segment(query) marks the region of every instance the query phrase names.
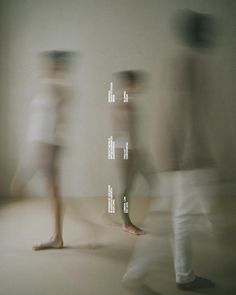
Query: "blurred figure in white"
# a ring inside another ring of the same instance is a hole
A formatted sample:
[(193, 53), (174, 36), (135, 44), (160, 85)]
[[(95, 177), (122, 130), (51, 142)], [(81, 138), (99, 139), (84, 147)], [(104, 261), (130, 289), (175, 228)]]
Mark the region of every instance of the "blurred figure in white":
[[(116, 73), (114, 76), (118, 85), (118, 90), (121, 94), (116, 97), (115, 103), (112, 104), (113, 111), (112, 112), (113, 130), (116, 153), (116, 157), (119, 162), (119, 169), (121, 177), (121, 189), (119, 193), (118, 201), (123, 222), (123, 230), (129, 233), (137, 235), (144, 234), (143, 230), (134, 225), (131, 220), (129, 215), (130, 207), (129, 198), (136, 176), (140, 173), (148, 183), (149, 187), (151, 187), (155, 170), (151, 163), (150, 156), (146, 151), (138, 146), (139, 131), (137, 125), (139, 119), (136, 100), (138, 95), (144, 92), (146, 79), (146, 74), (140, 70), (128, 70)], [(125, 208), (125, 204), (128, 204), (128, 208)]]
[[(214, 20), (211, 16), (190, 11), (180, 13), (175, 24), (184, 46), (179, 54), (174, 58), (167, 78), (168, 84), (168, 94), (163, 100), (162, 109), (163, 135), (158, 143), (160, 148), (159, 161), (159, 185), (161, 196), (157, 207), (162, 205), (163, 198), (167, 197), (167, 191), (171, 195), (172, 225), (170, 229), (166, 229), (167, 224), (156, 224), (161, 238), (164, 232), (169, 233), (173, 230), (173, 252), (177, 288), (184, 290), (211, 288), (215, 286), (213, 282), (194, 273), (192, 266), (192, 256), (191, 237), (194, 221), (194, 214), (199, 213), (206, 217), (208, 228), (213, 229), (208, 214), (216, 201), (216, 195), (212, 194), (217, 183), (215, 155), (212, 145), (212, 136), (210, 131), (209, 112), (210, 108), (209, 95), (209, 85), (210, 79), (208, 71), (208, 54), (213, 44), (214, 36)], [(148, 241), (144, 242), (144, 237), (143, 241), (139, 240), (138, 253), (135, 253), (123, 280), (126, 285), (137, 283), (140, 285), (141, 279), (145, 277), (145, 270), (158, 254), (148, 250)], [(146, 250), (144, 256), (140, 255), (141, 243)]]
[[(210, 184), (216, 182), (216, 164), (214, 160), (214, 153), (212, 149), (212, 140), (209, 117), (210, 107), (210, 90), (209, 86), (210, 82), (210, 76), (208, 70), (208, 54), (210, 49), (214, 44), (214, 22), (211, 16), (190, 11), (187, 11), (178, 16), (176, 25), (179, 30), (179, 35), (184, 43), (185, 47), (181, 53), (174, 59), (172, 72), (174, 76), (169, 80), (173, 82), (171, 89), (173, 98), (167, 112), (170, 116), (166, 133), (168, 137), (167, 144), (163, 150), (164, 159), (168, 170), (174, 171), (171, 175), (169, 180), (173, 189), (173, 229), (174, 233), (173, 244), (173, 252), (175, 263), (176, 282), (178, 287), (182, 289), (209, 288), (214, 287), (214, 283), (207, 279), (195, 275), (192, 266), (191, 240), (190, 238), (193, 221), (194, 213), (199, 212), (206, 215), (210, 210), (215, 200), (211, 200), (212, 195), (207, 190)], [(161, 177), (165, 177), (164, 172)]]
[(65, 51), (48, 51), (40, 54), (39, 60), (42, 72), (39, 85), (39, 90), (37, 94), (33, 99), (31, 103), (31, 110), (28, 134), (28, 142), (25, 154), (17, 170), (11, 185), (12, 194), (21, 196), (25, 195), (25, 189), (27, 184), (36, 172), (42, 172), (45, 177), (49, 194), (53, 204), (54, 226), (54, 233), (51, 239), (47, 242), (34, 246), (33, 250), (40, 250), (52, 248), (63, 248), (62, 227), (62, 206), (60, 193), (59, 176), (59, 169), (58, 165), (62, 148), (65, 143), (64, 141), (66, 117), (65, 111), (70, 99), (71, 93), (71, 84), (68, 78), (72, 53)]

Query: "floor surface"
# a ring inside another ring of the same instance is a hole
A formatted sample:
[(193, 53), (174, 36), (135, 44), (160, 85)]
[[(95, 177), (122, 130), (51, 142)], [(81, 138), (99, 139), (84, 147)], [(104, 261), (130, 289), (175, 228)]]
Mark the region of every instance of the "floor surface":
[[(119, 216), (114, 216), (112, 222), (105, 213), (106, 203), (106, 198), (65, 199), (64, 230), (65, 249), (32, 252), (32, 244), (47, 240), (50, 236), (52, 228), (52, 222), (49, 198), (26, 198), (21, 200), (1, 200), (0, 205), (0, 295), (7, 295), (114, 295), (145, 294), (137, 290), (127, 290), (122, 286), (121, 281), (131, 257), (135, 262), (136, 256), (144, 257), (157, 254), (159, 258), (153, 257), (153, 265), (146, 278), (148, 286), (160, 294), (166, 295), (195, 294), (197, 292), (186, 292), (177, 290), (175, 284), (170, 242), (168, 235), (155, 229), (168, 227), (169, 213), (154, 213), (146, 221), (144, 226), (150, 225), (149, 230), (154, 229), (155, 235), (150, 234), (142, 237), (138, 237), (125, 233), (121, 229)], [(215, 238), (205, 232), (204, 225), (199, 222), (193, 239), (194, 255), (194, 267), (197, 273), (212, 279), (216, 282), (218, 288), (204, 292), (206, 294), (220, 294), (231, 295), (236, 294), (236, 256), (235, 239), (236, 217), (235, 213), (236, 198), (227, 198), (228, 209), (226, 218), (228, 224), (223, 240), (217, 243)], [(136, 198), (132, 203), (132, 215), (138, 224), (142, 224), (148, 211), (149, 201), (143, 198)]]

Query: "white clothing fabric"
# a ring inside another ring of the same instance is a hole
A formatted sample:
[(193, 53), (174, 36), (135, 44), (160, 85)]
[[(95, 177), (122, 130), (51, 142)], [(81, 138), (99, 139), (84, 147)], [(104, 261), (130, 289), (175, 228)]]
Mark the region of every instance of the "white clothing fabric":
[(125, 149), (128, 142), (128, 149), (131, 149), (130, 145), (131, 143), (131, 139), (130, 141), (129, 136), (125, 135), (123, 136), (119, 136), (115, 137), (114, 142), (115, 140), (115, 148), (118, 149)]
[[(195, 276), (192, 266), (192, 256), (191, 235), (193, 230), (206, 230), (217, 238), (217, 216), (212, 216), (212, 208), (217, 202), (216, 188), (217, 182), (216, 172), (212, 169), (205, 169), (166, 172), (159, 175), (160, 198), (155, 203), (145, 221), (143, 227), (147, 231), (147, 235), (139, 237), (132, 257), (129, 264), (124, 280), (133, 280), (134, 277), (140, 280), (150, 272), (156, 271), (156, 267), (163, 269), (164, 273), (170, 264), (169, 258), (170, 244), (171, 244), (174, 261), (176, 280), (177, 283), (187, 283), (193, 281)], [(171, 219), (168, 214), (161, 215), (162, 211), (166, 212), (167, 205), (171, 212)], [(173, 243), (167, 242), (169, 238)]]
[(194, 223), (193, 224), (195, 214), (200, 214), (206, 217), (207, 226), (210, 231), (212, 230), (212, 225), (208, 218), (208, 215), (211, 210), (215, 195), (214, 196), (216, 181), (216, 175), (214, 169), (198, 169), (192, 170), (171, 172), (162, 176), (169, 178), (168, 186), (171, 187), (173, 200), (172, 203), (172, 213), (173, 235), (173, 252), (175, 268), (176, 280), (177, 283), (187, 283), (193, 281), (195, 277), (192, 267), (192, 257), (191, 234)]
[(115, 143), (115, 148), (118, 149), (124, 149), (126, 148), (126, 144), (128, 141), (128, 149), (133, 149), (134, 147), (134, 143), (131, 137), (132, 137), (133, 120), (134, 112), (133, 108), (131, 106), (131, 102), (124, 102), (123, 99), (117, 99), (116, 97), (116, 101), (112, 106), (112, 113), (113, 131), (113, 135)]
[(65, 88), (70, 85), (65, 80), (59, 79), (43, 79), (40, 85), (39, 94), (32, 100), (31, 105), (31, 112), (29, 125), (28, 138), (29, 142), (36, 141), (56, 145), (62, 144), (64, 135), (61, 120), (63, 109), (63, 104), (60, 103), (60, 98), (58, 97), (58, 93), (62, 94), (62, 99), (68, 99), (65, 97), (63, 97)]

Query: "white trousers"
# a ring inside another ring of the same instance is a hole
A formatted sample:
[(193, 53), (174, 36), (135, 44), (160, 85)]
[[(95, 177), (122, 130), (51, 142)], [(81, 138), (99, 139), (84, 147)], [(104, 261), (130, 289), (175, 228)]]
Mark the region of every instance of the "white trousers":
[[(165, 274), (169, 274), (168, 268), (171, 263), (170, 251), (170, 245), (173, 253), (176, 279), (176, 283), (187, 283), (192, 281), (195, 277), (192, 265), (192, 258), (191, 235), (195, 230), (205, 231), (207, 228), (207, 234), (211, 233), (216, 239), (219, 234), (217, 231), (220, 227), (222, 221), (214, 210), (219, 207), (217, 189), (218, 182), (217, 179), (217, 172), (213, 169), (195, 169), (197, 170), (176, 171), (161, 173), (159, 175), (158, 188), (159, 186), (158, 198), (154, 199), (151, 205), (149, 214), (145, 220), (143, 227), (147, 234), (139, 237), (125, 275), (124, 280), (133, 280), (135, 277), (138, 282), (150, 272), (157, 272), (160, 277)], [(171, 239), (172, 243), (168, 243)]]
[(169, 193), (171, 200), (171, 211), (173, 231), (172, 247), (173, 251), (176, 280), (177, 283), (186, 283), (194, 280), (195, 276), (192, 267), (192, 258), (191, 235), (194, 225), (198, 225), (194, 222), (197, 215), (205, 215), (208, 229), (212, 230), (211, 222), (209, 218), (212, 207), (215, 201), (216, 195), (215, 196), (217, 180), (215, 171), (212, 169), (197, 169), (195, 170), (178, 171), (167, 173), (163, 173), (160, 177), (160, 187), (163, 199), (166, 197), (164, 192)]

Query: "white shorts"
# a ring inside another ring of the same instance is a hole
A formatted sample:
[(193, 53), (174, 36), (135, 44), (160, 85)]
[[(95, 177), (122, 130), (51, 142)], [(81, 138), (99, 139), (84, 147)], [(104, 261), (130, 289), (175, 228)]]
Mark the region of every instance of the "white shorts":
[(115, 138), (115, 148), (118, 149), (125, 149), (126, 147), (127, 142), (128, 144), (128, 149), (132, 149), (131, 146), (131, 141), (130, 141), (128, 136), (119, 136)]

